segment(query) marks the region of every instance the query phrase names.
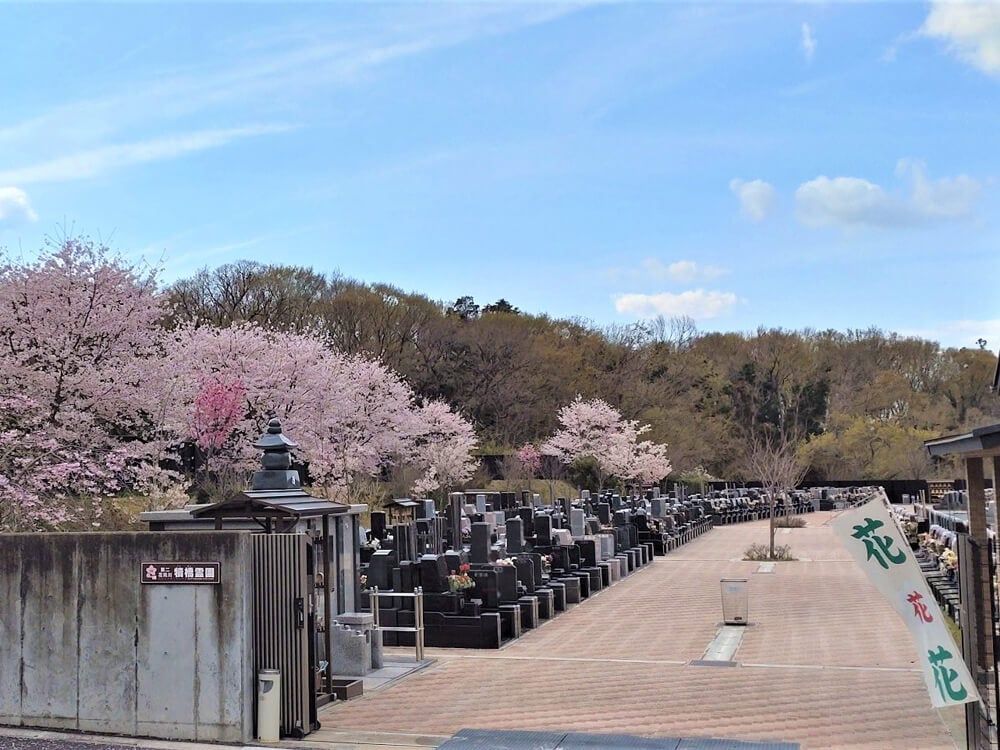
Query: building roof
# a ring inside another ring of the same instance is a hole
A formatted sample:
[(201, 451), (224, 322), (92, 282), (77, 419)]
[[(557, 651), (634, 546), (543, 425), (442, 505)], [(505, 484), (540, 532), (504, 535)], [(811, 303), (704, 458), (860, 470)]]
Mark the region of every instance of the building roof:
[(283, 490), (250, 490), (244, 491), (226, 500), (192, 510), (191, 515), (195, 518), (269, 518), (295, 519), (312, 518), (347, 513), (352, 508), (348, 505), (313, 497), (300, 489), (285, 489)]
[(405, 508), (412, 508), (421, 504), (416, 500), (408, 498), (398, 498), (385, 501), (384, 506), (395, 506)]
[(938, 438), (933, 440), (925, 441), (924, 445), (932, 456), (943, 456), (953, 454), (959, 454), (967, 456), (987, 456), (1000, 455), (1000, 423), (989, 426), (978, 428), (966, 433)]

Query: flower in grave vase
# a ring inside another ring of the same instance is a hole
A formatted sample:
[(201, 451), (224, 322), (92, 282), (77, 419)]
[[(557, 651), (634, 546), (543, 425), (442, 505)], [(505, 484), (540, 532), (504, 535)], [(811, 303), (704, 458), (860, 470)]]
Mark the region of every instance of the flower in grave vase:
[(458, 572), (453, 571), (448, 577), (448, 584), (450, 592), (458, 592), (473, 588), (476, 582), (469, 576), (470, 565), (466, 564), (461, 564)]

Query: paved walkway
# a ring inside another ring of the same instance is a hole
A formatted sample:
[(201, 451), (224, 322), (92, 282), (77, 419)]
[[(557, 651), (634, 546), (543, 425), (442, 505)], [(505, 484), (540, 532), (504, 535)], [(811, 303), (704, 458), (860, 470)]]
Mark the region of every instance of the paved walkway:
[[(827, 748), (927, 750), (957, 747), (945, 724), (960, 725), (960, 713), (943, 716), (931, 708), (906, 628), (840, 546), (828, 524), (831, 512), (807, 515), (808, 528), (779, 530), (778, 544), (790, 544), (797, 562), (777, 563), (773, 574), (758, 573), (758, 564), (741, 560), (744, 549), (752, 542), (767, 542), (766, 521), (717, 528), (579, 605), (499, 651), (428, 649), (429, 667), (359, 699), (326, 707), (321, 713), (322, 729), (306, 738), (312, 747), (386, 746), (435, 746), (461, 728), (543, 730), (632, 734), (655, 737), (694, 736), (798, 742), (804, 750)], [(721, 625), (720, 577), (750, 578), (750, 621), (731, 668), (689, 664), (702, 658)]]

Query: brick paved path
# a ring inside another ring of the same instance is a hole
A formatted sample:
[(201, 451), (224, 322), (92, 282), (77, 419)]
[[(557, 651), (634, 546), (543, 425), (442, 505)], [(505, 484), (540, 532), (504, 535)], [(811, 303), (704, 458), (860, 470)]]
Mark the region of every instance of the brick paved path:
[[(941, 718), (930, 704), (906, 629), (833, 537), (829, 512), (808, 515), (808, 528), (779, 531), (778, 544), (790, 544), (799, 561), (777, 564), (773, 574), (757, 573), (758, 564), (740, 560), (750, 542), (767, 542), (766, 521), (715, 529), (531, 632), (501, 651), (428, 649), (435, 664), (384, 689), (322, 711), (323, 728), (450, 735), (462, 727), (626, 733), (653, 736), (699, 736), (798, 741), (805, 748), (857, 748), (914, 750), (956, 747)], [(732, 668), (688, 665), (702, 657), (721, 623), (720, 577), (750, 578), (750, 622)]]

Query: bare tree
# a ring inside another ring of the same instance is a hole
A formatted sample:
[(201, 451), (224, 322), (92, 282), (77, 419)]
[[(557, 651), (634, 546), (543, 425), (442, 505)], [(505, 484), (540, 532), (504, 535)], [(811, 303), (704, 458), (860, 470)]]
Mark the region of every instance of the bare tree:
[(801, 441), (788, 432), (761, 431), (750, 437), (746, 458), (747, 468), (750, 473), (760, 480), (767, 495), (769, 512), (769, 558), (775, 559), (775, 529), (776, 501), (779, 494), (792, 490), (801, 482), (809, 465), (800, 456)]

